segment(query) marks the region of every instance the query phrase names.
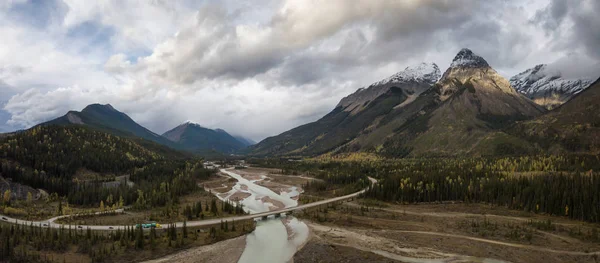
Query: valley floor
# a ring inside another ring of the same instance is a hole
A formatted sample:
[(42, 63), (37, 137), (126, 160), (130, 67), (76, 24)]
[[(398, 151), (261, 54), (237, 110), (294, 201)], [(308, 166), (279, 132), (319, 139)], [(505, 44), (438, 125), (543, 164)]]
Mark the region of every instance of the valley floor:
[(192, 248), (170, 255), (157, 259), (144, 262), (149, 263), (154, 263), (177, 262), (185, 263), (189, 262), (220, 263), (237, 263), (242, 254), (246, 245), (246, 236), (241, 236), (235, 238), (222, 241), (214, 244)]
[(512, 262), (593, 262), (600, 254), (600, 245), (598, 237), (598, 225), (589, 224), (558, 217), (552, 217), (510, 210), (503, 208), (477, 204), (447, 204), (393, 205), (381, 203), (382, 207), (368, 209), (362, 204), (354, 202), (316, 211), (306, 211), (303, 220), (310, 220), (308, 224), (312, 234), (310, 240), (294, 257), (294, 263), (311, 262)]

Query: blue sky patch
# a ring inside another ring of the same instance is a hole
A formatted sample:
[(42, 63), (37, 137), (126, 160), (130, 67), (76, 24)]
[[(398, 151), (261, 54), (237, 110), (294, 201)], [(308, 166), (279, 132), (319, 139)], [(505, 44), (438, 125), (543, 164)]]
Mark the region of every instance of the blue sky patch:
[(29, 1), (15, 3), (10, 8), (7, 13), (10, 19), (20, 24), (24, 24), (41, 29), (45, 28), (54, 23), (61, 23), (68, 11), (68, 7), (60, 0), (27, 0)]

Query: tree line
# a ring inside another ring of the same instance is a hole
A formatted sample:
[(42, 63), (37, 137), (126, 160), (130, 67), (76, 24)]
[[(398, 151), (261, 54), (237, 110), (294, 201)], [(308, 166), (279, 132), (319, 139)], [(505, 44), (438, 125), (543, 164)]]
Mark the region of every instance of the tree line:
[[(432, 159), (404, 163), (396, 166), (389, 166), (385, 169), (381, 169), (379, 175), (380, 180), (365, 193), (366, 197), (375, 198), (380, 200), (405, 203), (458, 201), (479, 203), (483, 202), (531, 212), (562, 216), (566, 216), (573, 219), (595, 222), (600, 222), (600, 175), (592, 170), (582, 172), (581, 156), (571, 156), (562, 158), (555, 158), (557, 163), (549, 163), (547, 167), (552, 166), (557, 167), (562, 164), (569, 163), (578, 164), (571, 166), (564, 166), (563, 170), (543, 171), (534, 174), (509, 172), (520, 165), (515, 162), (524, 159), (516, 159), (512, 161), (493, 159)], [(520, 170), (532, 171), (531, 167), (547, 161), (547, 158), (539, 158), (540, 162), (526, 160), (530, 167), (525, 167)], [(587, 155), (586, 160), (595, 158)]]

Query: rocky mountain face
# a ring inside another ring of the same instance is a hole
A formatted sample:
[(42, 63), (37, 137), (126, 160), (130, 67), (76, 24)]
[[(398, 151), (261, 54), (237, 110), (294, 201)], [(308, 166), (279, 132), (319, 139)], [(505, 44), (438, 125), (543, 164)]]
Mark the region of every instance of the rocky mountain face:
[(203, 154), (212, 151), (223, 153), (233, 153), (247, 146), (222, 129), (209, 129), (193, 123), (187, 122), (164, 133), (162, 136), (177, 144), (178, 148), (195, 153)]
[(548, 109), (552, 109), (557, 107), (569, 100), (575, 95), (587, 88), (593, 83), (595, 78), (591, 77), (587, 78), (574, 78), (564, 77), (560, 71), (551, 69), (547, 64), (540, 64), (510, 78), (510, 83), (516, 90), (532, 100), (536, 103)]
[(375, 147), (381, 139), (385, 139), (385, 135), (375, 140), (371, 140), (369, 135), (376, 131), (378, 127), (391, 121), (390, 116), (409, 108), (408, 112), (418, 111), (423, 104), (414, 107), (410, 107), (420, 95), (430, 89), (440, 76), (439, 68), (433, 63), (423, 63), (406, 69), (384, 80), (372, 84), (365, 88), (361, 88), (354, 93), (342, 99), (332, 112), (315, 122), (303, 125), (276, 136), (268, 138), (249, 148), (251, 155), (313, 155), (342, 150), (340, 148), (354, 141), (368, 137), (368, 147)]
[[(409, 148), (412, 155), (470, 155), (491, 154), (496, 151), (497, 144), (501, 142), (498, 138), (505, 136), (498, 130), (517, 121), (530, 119), (543, 113), (544, 109), (514, 90), (506, 79), (501, 76), (481, 57), (475, 54), (471, 50), (463, 49), (458, 53), (449, 67), (435, 86), (439, 105), (430, 112), (425, 112), (419, 121), (410, 125), (421, 125), (420, 132), (414, 133), (414, 127), (408, 127), (407, 131), (401, 131), (396, 136), (399, 140), (392, 140), (392, 146)], [(397, 145), (396, 141), (405, 141), (404, 145)], [(412, 138), (409, 142), (399, 138)]]
[(85, 125), (95, 129), (121, 136), (133, 136), (158, 143), (169, 147), (176, 148), (176, 146), (170, 141), (140, 125), (133, 120), (126, 114), (115, 109), (109, 104), (104, 105), (98, 104), (91, 104), (86, 107), (80, 112), (74, 111), (70, 111), (62, 117), (40, 124), (43, 125), (67, 125), (72, 124)]
[[(386, 79), (359, 90), (343, 99), (332, 112), (315, 122), (298, 127), (280, 135), (268, 138), (251, 148), (254, 155), (314, 155), (328, 153), (363, 151), (396, 157), (401, 156), (487, 154), (496, 150), (498, 144), (503, 144), (509, 136), (498, 130), (516, 121), (530, 119), (543, 113), (544, 109), (514, 90), (508, 81), (501, 76), (481, 57), (464, 48), (456, 56), (451, 65), (438, 81), (441, 72), (435, 64), (422, 64), (408, 68)], [(518, 140), (511, 137), (511, 143), (519, 144)]]
[(380, 96), (388, 92), (391, 87), (400, 86), (409, 99), (413, 100), (437, 81), (440, 77), (440, 71), (437, 65), (433, 63), (422, 63), (413, 67), (408, 67), (403, 71), (397, 73), (383, 80), (374, 83), (365, 88), (360, 88), (354, 93), (342, 99), (336, 107), (342, 107), (343, 111), (350, 112), (355, 114), (359, 111), (368, 107), (371, 102)]

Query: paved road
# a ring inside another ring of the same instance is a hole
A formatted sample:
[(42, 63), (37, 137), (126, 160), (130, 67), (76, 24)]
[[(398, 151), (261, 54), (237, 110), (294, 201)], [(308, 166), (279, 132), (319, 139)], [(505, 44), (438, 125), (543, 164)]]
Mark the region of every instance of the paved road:
[[(46, 220), (40, 221), (31, 221), (12, 218), (0, 214), (0, 217), (2, 221), (15, 224), (28, 225), (32, 224), (36, 226), (59, 228), (64, 227), (68, 228), (69, 225), (60, 224), (55, 222), (57, 219), (69, 217), (75, 215), (64, 215), (51, 218)], [(89, 227), (93, 230), (115, 230), (120, 228), (124, 228), (124, 226), (87, 226), (83, 225), (80, 227), (84, 229)], [(95, 212), (94, 215), (99, 215), (105, 213), (112, 213), (110, 212), (122, 213), (125, 209), (116, 209), (118, 210), (103, 212)], [(80, 228), (78, 225), (71, 225), (72, 228)]]
[[(294, 207), (247, 215), (222, 218), (206, 220), (188, 221), (186, 223), (188, 227), (207, 226), (218, 224), (223, 220), (232, 221), (239, 221), (257, 218), (295, 211), (309, 208), (334, 202), (342, 201), (356, 197), (366, 191), (365, 189), (358, 192), (351, 194), (315, 202)], [(10, 223), (30, 225), (31, 224), (45, 227), (58, 228), (64, 227), (68, 228), (69, 225), (55, 223), (56, 219), (67, 217), (71, 215), (65, 215), (52, 218), (42, 221), (31, 221), (15, 219), (0, 214), (2, 221)], [(84, 229), (113, 231), (119, 229), (123, 229), (127, 226), (107, 225), (71, 225), (71, 227)], [(175, 224), (177, 228), (183, 227), (183, 222), (177, 222)], [(373, 183), (377, 183), (376, 179), (369, 177), (369, 180)], [(123, 209), (119, 209), (114, 212), (123, 212)], [(98, 212), (94, 214), (99, 214), (103, 212)]]

